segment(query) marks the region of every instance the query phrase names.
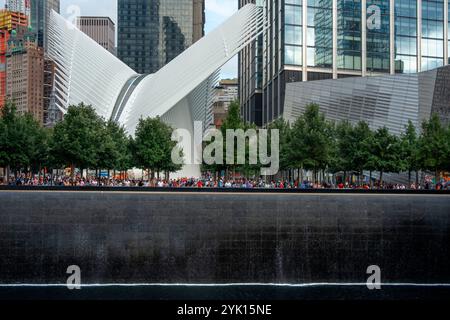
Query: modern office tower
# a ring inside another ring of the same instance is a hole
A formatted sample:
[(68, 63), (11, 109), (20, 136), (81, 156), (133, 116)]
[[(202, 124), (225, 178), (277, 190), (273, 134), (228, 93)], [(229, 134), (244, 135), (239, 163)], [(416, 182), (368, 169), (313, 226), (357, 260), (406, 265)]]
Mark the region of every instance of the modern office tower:
[(7, 56), (7, 71), (6, 92), (7, 98), (15, 103), (18, 112), (23, 113), (31, 113), (36, 120), (43, 124), (44, 120), (44, 52), (42, 48), (38, 47), (35, 41), (29, 41), (25, 39), (15, 41), (9, 46)]
[[(262, 42), (256, 41), (240, 53), (239, 60), (240, 99), (244, 120), (264, 126), (284, 114), (286, 84), (293, 82), (372, 76), (391, 74), (415, 73), (434, 69), (448, 64), (450, 47), (449, 26), (449, 0), (278, 0), (265, 0), (258, 3), (263, 6), (269, 27), (262, 37)], [(257, 0), (239, 0), (240, 7), (249, 2), (255, 3)]]
[(12, 33), (16, 32), (19, 27), (27, 27), (28, 23), (27, 17), (24, 13), (16, 12), (12, 12), (8, 10), (0, 10), (0, 108), (4, 106), (6, 95), (6, 57), (8, 46), (8, 42), (10, 38)]
[(59, 13), (60, 11), (60, 0), (31, 0), (31, 25), (32, 29), (37, 35), (38, 46), (43, 47), (46, 53), (48, 45), (47, 43), (48, 33), (48, 23), (51, 11), (54, 10)]
[[(238, 70), (239, 78), (238, 82), (243, 84), (239, 84), (239, 95), (241, 106), (241, 112), (244, 119), (249, 122), (261, 126), (262, 124), (262, 110), (263, 68), (263, 35), (260, 35), (256, 40), (242, 50), (238, 56)], [(263, 0), (239, 0), (239, 8), (251, 3), (262, 6)]]
[(86, 34), (106, 49), (113, 54), (115, 54), (115, 25), (113, 21), (108, 17), (100, 17), (87, 16), (83, 17), (78, 17), (76, 23), (77, 27)]
[(141, 74), (147, 74), (154, 73), (164, 66), (203, 36), (205, 19), (204, 12), (204, 0), (118, 0), (118, 57), (135, 71)]

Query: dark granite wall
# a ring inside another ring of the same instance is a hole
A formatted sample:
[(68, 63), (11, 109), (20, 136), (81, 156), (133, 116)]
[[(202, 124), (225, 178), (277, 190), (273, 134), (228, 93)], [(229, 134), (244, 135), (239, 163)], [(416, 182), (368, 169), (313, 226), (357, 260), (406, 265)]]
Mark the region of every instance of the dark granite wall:
[(366, 283), (366, 270), (369, 265), (379, 265), (382, 270), (382, 282), (450, 283), (450, 195), (307, 194), (157, 193), (65, 192), (0, 192), (0, 283), (66, 283), (65, 270), (70, 265), (81, 266), (83, 283), (212, 283), (261, 282), (268, 283), (353, 282)]

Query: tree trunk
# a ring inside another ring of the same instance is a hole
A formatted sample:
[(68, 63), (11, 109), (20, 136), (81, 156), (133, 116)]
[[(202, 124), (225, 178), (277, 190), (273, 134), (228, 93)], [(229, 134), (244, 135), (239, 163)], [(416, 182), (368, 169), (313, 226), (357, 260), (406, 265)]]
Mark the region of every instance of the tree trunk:
[(373, 183), (372, 176), (373, 172), (371, 170), (370, 173), (370, 177), (369, 178), (370, 182), (369, 180), (370, 186), (371, 190), (373, 187)]
[(73, 180), (74, 179), (75, 169), (75, 165), (73, 162), (71, 165), (71, 179)]
[(419, 172), (420, 171), (416, 170), (416, 190), (418, 188), (419, 182)]
[(383, 171), (380, 171), (380, 188), (383, 188)]
[(10, 167), (8, 164), (5, 169), (6, 171), (6, 183), (9, 184), (10, 174)]
[(408, 171), (408, 189), (412, 188), (411, 187), (411, 176), (412, 172), (410, 168)]

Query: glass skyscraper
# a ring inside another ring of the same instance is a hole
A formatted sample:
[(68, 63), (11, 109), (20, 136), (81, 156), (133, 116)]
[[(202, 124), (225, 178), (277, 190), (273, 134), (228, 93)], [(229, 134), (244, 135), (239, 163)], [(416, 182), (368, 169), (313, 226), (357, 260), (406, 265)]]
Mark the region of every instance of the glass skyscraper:
[(52, 10), (54, 10), (59, 13), (60, 11), (60, 0), (31, 0), (31, 25), (32, 29), (37, 35), (38, 46), (43, 47), (47, 52), (47, 45), (48, 23), (50, 14)]
[(135, 71), (141, 74), (148, 74), (156, 72), (204, 35), (204, 0), (118, 0), (118, 57)]
[(239, 0), (240, 6), (250, 3), (257, 3), (263, 7), (270, 26), (260, 39), (240, 52), (239, 63), (240, 97), (243, 117), (247, 121), (262, 125), (269, 123), (283, 114), (286, 83), (352, 77), (402, 73), (414, 73), (433, 69), (449, 63), (450, 39), (450, 0), (280, 0)]

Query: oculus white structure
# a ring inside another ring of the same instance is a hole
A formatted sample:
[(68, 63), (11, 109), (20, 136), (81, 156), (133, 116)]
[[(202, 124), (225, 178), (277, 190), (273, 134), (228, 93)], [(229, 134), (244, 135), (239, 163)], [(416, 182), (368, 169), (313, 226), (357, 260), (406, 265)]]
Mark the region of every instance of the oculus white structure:
[[(134, 133), (140, 118), (159, 116), (173, 127), (187, 129), (193, 134), (195, 121), (202, 121), (207, 124), (211, 123), (211, 103), (212, 91), (218, 79), (218, 71), (222, 66), (263, 32), (266, 26), (262, 8), (249, 4), (242, 8), (225, 22), (189, 48), (155, 74), (145, 75), (138, 74), (117, 58), (94, 41), (57, 13), (53, 11), (50, 18), (49, 29), (49, 55), (57, 65), (55, 81), (56, 103), (62, 112), (66, 112), (69, 106), (84, 103), (93, 106), (98, 114), (104, 118), (113, 120), (124, 126), (130, 134)], [(199, 176), (199, 166), (192, 166), (183, 171), (183, 175)]]

